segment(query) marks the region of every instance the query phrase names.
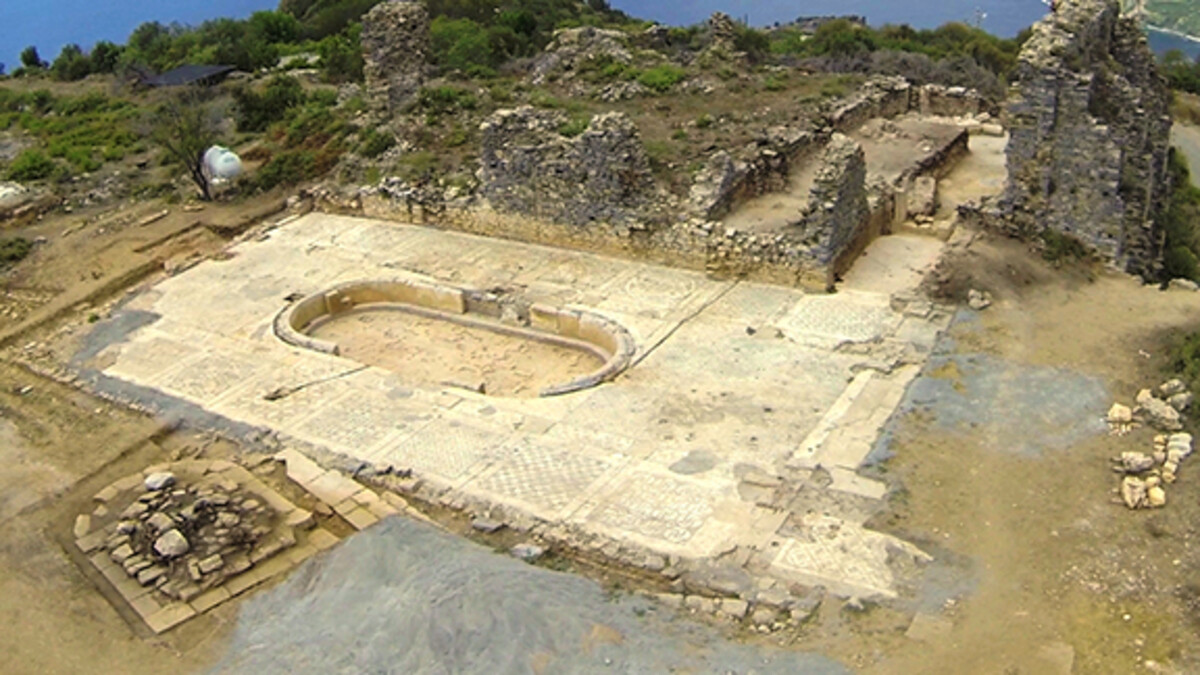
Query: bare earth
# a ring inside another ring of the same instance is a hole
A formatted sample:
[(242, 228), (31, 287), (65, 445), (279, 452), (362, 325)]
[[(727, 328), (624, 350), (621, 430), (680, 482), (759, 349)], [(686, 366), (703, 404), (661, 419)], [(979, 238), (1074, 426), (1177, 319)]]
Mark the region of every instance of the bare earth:
[(588, 352), (399, 311), (366, 310), (328, 320), (309, 332), (312, 336), (338, 344), (342, 355), (348, 359), (393, 371), (412, 383), (435, 385), (449, 384), (500, 396), (530, 397), (549, 386), (563, 383), (599, 368), (602, 364), (598, 358)]

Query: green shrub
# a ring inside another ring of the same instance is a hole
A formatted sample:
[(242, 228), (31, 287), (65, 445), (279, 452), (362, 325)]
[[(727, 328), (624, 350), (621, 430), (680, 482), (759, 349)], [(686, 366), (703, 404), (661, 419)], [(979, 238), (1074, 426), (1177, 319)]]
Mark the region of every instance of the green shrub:
[(470, 139), (470, 133), (467, 128), (460, 125), (455, 125), (446, 136), (445, 143), (446, 147), (459, 147), (468, 143)]
[(786, 84), (780, 79), (774, 76), (769, 76), (764, 82), (764, 89), (767, 91), (781, 91), (786, 88)]
[(366, 158), (375, 158), (382, 154), (394, 146), (396, 142), (394, 135), (387, 131), (381, 131), (377, 129), (369, 129), (362, 134), (362, 140), (357, 151)]
[(1053, 229), (1048, 228), (1042, 231), (1041, 236), (1043, 243), (1043, 250), (1042, 254), (1044, 259), (1051, 262), (1061, 262), (1073, 260), (1083, 260), (1089, 257), (1088, 248), (1077, 238), (1072, 235), (1059, 232)]
[(477, 106), (477, 100), (474, 94), (468, 90), (449, 86), (423, 87), (418, 94), (417, 106), (424, 111), (435, 115), (448, 114), (463, 110), (474, 110)]
[(660, 93), (664, 93), (687, 77), (685, 71), (677, 66), (664, 64), (643, 71), (638, 77), (638, 82), (649, 89)]
[(688, 135), (685, 129), (680, 128), (675, 130), (672, 134), (672, 139), (677, 140), (683, 141), (688, 139)]
[(316, 158), (314, 152), (307, 150), (295, 150), (277, 154), (259, 169), (254, 177), (254, 185), (263, 190), (269, 190), (275, 186), (296, 184), (314, 175), (316, 166)]
[(705, 113), (697, 117), (696, 124), (697, 128), (701, 129), (705, 129), (711, 127), (714, 122), (713, 118), (709, 114)]
[(432, 173), (438, 164), (437, 154), (427, 151), (418, 151), (403, 156), (397, 166), (398, 173), (403, 177), (409, 180), (423, 177)]
[(1194, 391), (1200, 383), (1200, 332), (1193, 332), (1182, 337), (1170, 350), (1170, 359), (1168, 363), (1169, 374), (1179, 378), (1189, 385), (1189, 389)]
[(278, 75), (270, 79), (260, 93), (247, 86), (241, 86), (234, 89), (232, 93), (235, 107), (235, 120), (239, 131), (260, 132), (266, 129), (271, 123), (283, 119), (291, 109), (297, 107), (306, 100), (302, 85), (296, 78), (286, 75)]
[(9, 180), (21, 182), (39, 180), (50, 177), (55, 173), (57, 166), (54, 161), (37, 150), (30, 149), (24, 151), (13, 161), (8, 170), (7, 175)]
[(27, 257), (32, 250), (33, 246), (32, 242), (22, 237), (14, 237), (0, 240), (0, 269), (13, 265)]

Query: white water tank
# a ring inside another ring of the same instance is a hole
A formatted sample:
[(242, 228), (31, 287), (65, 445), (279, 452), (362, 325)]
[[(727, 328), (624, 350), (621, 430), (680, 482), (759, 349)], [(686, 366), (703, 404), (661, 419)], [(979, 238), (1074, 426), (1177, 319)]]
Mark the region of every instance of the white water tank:
[(212, 146), (205, 152), (204, 163), (210, 176), (217, 181), (229, 180), (239, 175), (242, 170), (242, 164), (240, 158), (227, 148), (220, 146)]

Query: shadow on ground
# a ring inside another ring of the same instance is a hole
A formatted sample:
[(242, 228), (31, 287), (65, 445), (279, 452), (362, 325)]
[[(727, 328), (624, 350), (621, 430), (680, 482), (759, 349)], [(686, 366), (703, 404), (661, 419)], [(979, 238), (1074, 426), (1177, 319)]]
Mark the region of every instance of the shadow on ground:
[(712, 627), (698, 624), (640, 598), (611, 596), (590, 580), (525, 564), (420, 523), (392, 517), (348, 540), (325, 555), (309, 561), (281, 585), (255, 597), (242, 608), (229, 653), (215, 671), (223, 673), (382, 673), (461, 674), (727, 672), (740, 673), (819, 674), (848, 672), (838, 664), (821, 656), (746, 646), (726, 640)]

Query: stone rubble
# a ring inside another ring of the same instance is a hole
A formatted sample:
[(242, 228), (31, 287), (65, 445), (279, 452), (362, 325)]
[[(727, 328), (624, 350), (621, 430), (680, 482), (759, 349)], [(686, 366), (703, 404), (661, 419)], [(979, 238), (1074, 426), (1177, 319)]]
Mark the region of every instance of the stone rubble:
[(976, 289), (970, 289), (968, 293), (968, 306), (973, 310), (980, 311), (989, 307), (992, 303), (991, 295), (985, 291), (980, 291)]
[(1191, 404), (1192, 394), (1181, 380), (1172, 379), (1153, 389), (1143, 389), (1137, 394), (1136, 407), (1132, 408), (1115, 402), (1106, 415), (1106, 419), (1114, 435), (1122, 435), (1143, 424), (1168, 432), (1155, 436), (1151, 453), (1126, 451), (1111, 459), (1113, 470), (1123, 476), (1118, 490), (1121, 502), (1131, 509), (1160, 508), (1167, 504), (1166, 486), (1176, 482), (1181, 463), (1193, 453), (1193, 435), (1179, 431), (1182, 426), (1180, 413)]
[(108, 535), (103, 547), (113, 561), (142, 586), (152, 586), (169, 597), (187, 601), (296, 542), (290, 526), (277, 523), (277, 512), (230, 479), (197, 481), (193, 485), (168, 471), (148, 474), (133, 490), (126, 493), (128, 504), (104, 530)]

